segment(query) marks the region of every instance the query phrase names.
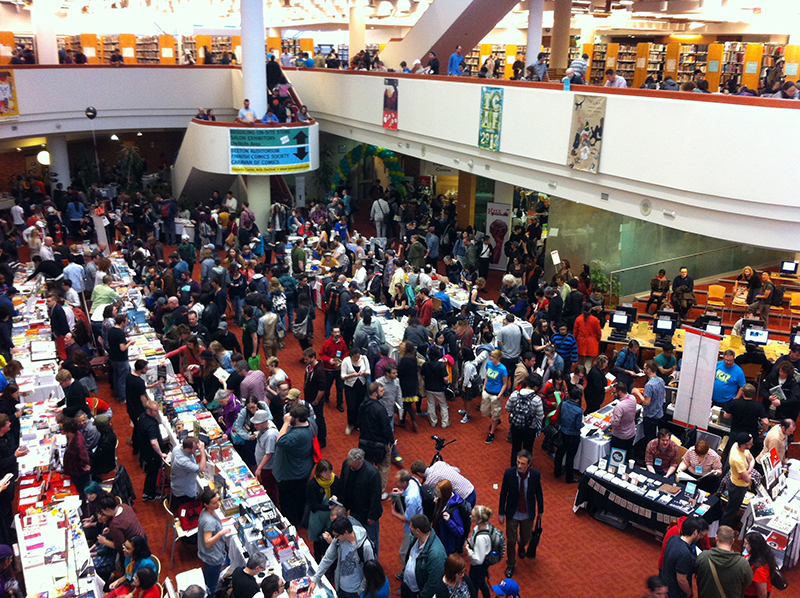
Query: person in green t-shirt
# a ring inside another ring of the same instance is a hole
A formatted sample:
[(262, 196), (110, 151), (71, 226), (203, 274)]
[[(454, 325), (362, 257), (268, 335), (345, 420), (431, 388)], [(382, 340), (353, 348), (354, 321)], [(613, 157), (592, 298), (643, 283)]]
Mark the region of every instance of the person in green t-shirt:
[(674, 347), (672, 344), (668, 344), (663, 347), (663, 352), (655, 357), (655, 362), (658, 369), (658, 375), (667, 385), (671, 380), (671, 374), (676, 371), (677, 365), (677, 360), (674, 354)]
[(291, 253), (292, 272), (295, 276), (304, 272), (306, 264), (306, 254), (304, 248), (304, 238), (299, 238)]

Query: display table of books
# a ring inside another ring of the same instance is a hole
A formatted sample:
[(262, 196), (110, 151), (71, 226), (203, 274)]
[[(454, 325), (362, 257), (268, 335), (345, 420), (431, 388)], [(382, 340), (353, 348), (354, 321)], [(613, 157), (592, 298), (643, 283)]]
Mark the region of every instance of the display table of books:
[[(612, 412), (618, 401), (613, 401), (596, 412), (590, 414), (584, 418), (584, 425), (581, 431), (581, 441), (574, 460), (574, 468), (583, 473), (592, 465), (609, 456), (610, 452), (610, 433), (611, 425), (610, 421)], [(641, 418), (641, 408), (638, 408), (635, 442), (639, 442), (643, 437), (643, 428)]]
[(719, 519), (721, 514), (719, 498), (708, 494), (688, 483), (676, 483), (672, 480), (635, 467), (630, 467), (632, 461), (625, 463), (624, 455), (618, 464), (614, 454), (607, 460), (602, 458), (598, 464), (589, 466), (580, 480), (573, 508), (575, 513), (582, 507), (600, 519), (611, 523), (622, 529), (629, 523), (664, 534), (670, 525), (680, 517), (690, 515), (701, 516), (710, 523)]
[(754, 531), (762, 534), (773, 551), (779, 567), (786, 569), (794, 567), (800, 559), (800, 540), (798, 540), (798, 524), (800, 520), (800, 461), (794, 460), (789, 461), (788, 477), (775, 453), (773, 460), (777, 465), (773, 467), (766, 463), (767, 455), (762, 458), (761, 463), (764, 473), (762, 486), (758, 490), (758, 496), (753, 497), (749, 502), (742, 518), (741, 536)]
[(81, 526), (81, 520), (78, 508), (80, 503), (78, 496), (72, 496), (60, 503), (29, 514), (20, 514), (15, 519), (19, 550), (27, 594), (38, 598), (81, 597), (98, 598), (103, 596), (103, 582), (95, 573), (88, 545)]
[[(277, 507), (241, 458), (217, 422), (182, 376), (168, 376), (163, 387), (149, 391), (161, 407), (160, 417), (163, 428), (167, 430), (169, 443), (173, 447), (190, 435), (207, 440), (207, 469), (198, 476), (198, 492), (209, 486), (220, 494), (221, 504), (218, 514), (224, 527), (232, 528), (236, 533), (226, 537), (230, 562), (229, 571), (245, 564), (248, 555), (257, 550), (264, 553), (268, 560), (267, 573), (276, 573), (286, 581), (294, 584), (301, 590), (308, 587), (310, 578), (317, 566), (309, 549)], [(333, 590), (326, 580), (324, 585), (318, 585), (314, 593), (323, 598)]]

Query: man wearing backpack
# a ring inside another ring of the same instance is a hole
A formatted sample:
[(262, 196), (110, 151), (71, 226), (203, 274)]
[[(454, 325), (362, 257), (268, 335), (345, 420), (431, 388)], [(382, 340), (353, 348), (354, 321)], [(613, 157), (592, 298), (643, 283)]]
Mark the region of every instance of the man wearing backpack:
[(765, 270), (761, 274), (762, 285), (760, 294), (756, 295), (755, 301), (749, 306), (758, 310), (759, 316), (764, 323), (764, 327), (767, 328), (771, 306), (780, 307), (783, 299), (783, 291), (780, 292), (780, 299), (778, 300), (778, 293), (775, 286), (771, 281), (771, 276), (770, 272)]
[(360, 526), (354, 526), (348, 518), (337, 518), (331, 525), (331, 535), (333, 539), (311, 580), (308, 593), (313, 594), (315, 588), (332, 564), (337, 563), (334, 575), (334, 582), (339, 595), (344, 597), (359, 596), (364, 592), (366, 585), (363, 568), (365, 562), (377, 558), (372, 545), (367, 536), (366, 530)]
[(347, 277), (341, 276), (339, 281), (329, 283), (325, 293), (325, 303), (326, 307), (325, 314), (325, 327), (326, 337), (330, 337), (333, 329), (338, 320), (340, 310), (344, 302), (342, 296), (344, 292), (344, 283)]
[(403, 522), (403, 537), (399, 552), (401, 566), (405, 564), (410, 547), (414, 541), (414, 537), (411, 533), (410, 522), (415, 515), (423, 513), (421, 493), (422, 486), (413, 478), (408, 470), (403, 469), (395, 473), (395, 485), (390, 494), (393, 501), (391, 515), (395, 518)]
[(505, 410), (509, 413), (509, 423), (512, 441), (511, 466), (515, 464), (517, 455), (522, 448), (531, 452), (536, 438), (541, 431), (544, 414), (542, 402), (535, 389), (540, 386), (541, 378), (536, 374), (538, 380), (527, 377), (521, 381), (521, 389), (513, 391), (505, 406)]
[(534, 524), (540, 527), (544, 508), (540, 470), (531, 467), (532, 455), (526, 450), (522, 450), (517, 454), (516, 465), (505, 470), (500, 493), (499, 512), (499, 522), (506, 525), (507, 551), (507, 567), (505, 573), (506, 578), (513, 576), (517, 558), (535, 557), (536, 545), (531, 543)]

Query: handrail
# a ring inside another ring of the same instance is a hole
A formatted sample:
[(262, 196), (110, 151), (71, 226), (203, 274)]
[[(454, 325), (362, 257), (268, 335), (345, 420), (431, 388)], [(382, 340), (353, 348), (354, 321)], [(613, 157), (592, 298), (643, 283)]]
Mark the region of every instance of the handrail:
[(274, 123), (263, 123), (259, 121), (255, 121), (251, 123), (247, 122), (242, 123), (227, 121), (209, 121), (193, 118), (191, 122), (198, 124), (208, 126), (247, 128), (273, 128), (296, 127), (301, 127), (316, 124), (315, 119), (311, 118), (309, 122)]
[(731, 245), (723, 247), (682, 256), (660, 260), (653, 262), (616, 270), (610, 272), (610, 276), (623, 272), (651, 266), (677, 260), (689, 258), (738, 247), (742, 245)]

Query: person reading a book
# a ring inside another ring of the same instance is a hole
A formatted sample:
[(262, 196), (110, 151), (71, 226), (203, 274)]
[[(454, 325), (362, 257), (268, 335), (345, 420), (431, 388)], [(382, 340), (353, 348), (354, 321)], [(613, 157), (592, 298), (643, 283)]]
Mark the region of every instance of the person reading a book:
[(720, 477), (722, 474), (722, 462), (717, 452), (712, 449), (707, 441), (703, 440), (698, 440), (694, 447), (691, 447), (683, 456), (677, 470), (678, 474), (690, 474), (697, 479), (698, 487), (708, 492), (715, 492), (719, 485)]
[(753, 445), (753, 438), (748, 432), (740, 432), (735, 436), (731, 436), (735, 443), (729, 456), (730, 470), (730, 482), (728, 486), (729, 497), (727, 506), (720, 521), (720, 525), (727, 525), (734, 527), (738, 519), (739, 510), (746, 493), (753, 479), (753, 473), (755, 465), (755, 460), (750, 452)]
[(671, 438), (671, 434), (667, 429), (663, 428), (658, 431), (658, 438), (652, 440), (647, 444), (645, 454), (645, 463), (648, 471), (666, 477), (671, 477), (675, 472), (680, 464), (680, 460), (678, 446)]
[(764, 406), (771, 419), (787, 419), (796, 420), (800, 412), (800, 386), (796, 380), (794, 367), (789, 361), (783, 361), (761, 382), (760, 393)]

